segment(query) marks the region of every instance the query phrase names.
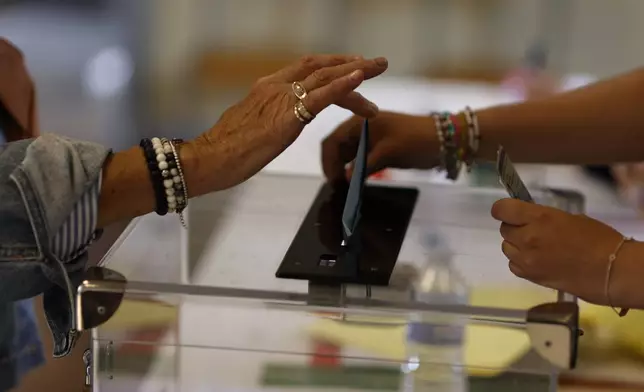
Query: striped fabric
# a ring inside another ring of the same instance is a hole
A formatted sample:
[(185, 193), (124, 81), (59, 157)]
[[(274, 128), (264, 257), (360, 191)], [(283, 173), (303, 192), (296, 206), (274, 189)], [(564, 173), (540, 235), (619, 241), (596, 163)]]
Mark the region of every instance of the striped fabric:
[[(61, 261), (65, 262), (73, 260), (79, 255), (84, 252), (94, 239), (98, 214), (98, 202), (101, 186), (102, 174), (97, 181), (83, 196), (76, 204), (72, 213), (64, 223), (54, 237), (51, 244), (52, 251)], [(6, 142), (0, 126), (0, 146)]]
[(95, 234), (98, 214), (98, 202), (101, 186), (102, 174), (97, 181), (82, 197), (76, 204), (73, 211), (58, 231), (52, 240), (51, 245), (52, 252), (63, 262), (68, 262), (73, 260), (85, 251), (95, 238)]

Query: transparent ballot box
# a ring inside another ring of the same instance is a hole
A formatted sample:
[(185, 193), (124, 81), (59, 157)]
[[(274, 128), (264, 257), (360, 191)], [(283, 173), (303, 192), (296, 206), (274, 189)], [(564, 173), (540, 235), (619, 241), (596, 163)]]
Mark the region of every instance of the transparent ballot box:
[[(472, 188), (451, 185), (384, 183), (380, 186), (411, 187), (419, 190), (414, 210), (388, 284), (325, 280), (283, 279), (275, 275), (323, 183), (319, 177), (260, 175), (233, 189), (193, 200), (186, 214), (187, 229), (176, 219), (148, 215), (132, 222), (98, 267), (90, 269), (76, 296), (78, 330), (91, 330), (93, 346), (88, 361), (88, 381), (96, 391), (252, 391), (547, 391), (556, 390), (558, 373), (574, 367), (579, 331), (576, 298), (525, 282), (511, 274), (501, 250), (497, 223), (489, 215), (491, 204), (507, 195), (498, 189)], [(583, 199), (575, 193), (544, 189), (533, 194), (537, 202), (579, 212), (583, 209)], [(310, 257), (323, 259), (312, 249)], [(379, 265), (371, 259), (367, 265)]]

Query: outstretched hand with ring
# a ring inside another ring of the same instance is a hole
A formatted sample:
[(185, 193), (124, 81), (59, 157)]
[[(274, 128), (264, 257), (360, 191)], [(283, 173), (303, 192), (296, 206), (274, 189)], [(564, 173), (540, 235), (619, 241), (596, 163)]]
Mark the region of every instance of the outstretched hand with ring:
[(224, 189), (239, 184), (255, 174), (293, 143), (308, 123), (323, 110), (333, 104), (343, 107), (362, 117), (373, 117), (379, 112), (376, 105), (354, 91), (363, 81), (380, 75), (387, 69), (388, 63), (385, 58), (367, 59), (355, 56), (333, 55), (317, 55), (306, 57), (268, 76), (261, 78), (255, 83), (247, 97), (224, 112), (217, 124), (194, 141), (193, 150), (197, 155), (219, 157), (208, 178), (199, 179), (198, 183), (203, 183), (210, 190)]

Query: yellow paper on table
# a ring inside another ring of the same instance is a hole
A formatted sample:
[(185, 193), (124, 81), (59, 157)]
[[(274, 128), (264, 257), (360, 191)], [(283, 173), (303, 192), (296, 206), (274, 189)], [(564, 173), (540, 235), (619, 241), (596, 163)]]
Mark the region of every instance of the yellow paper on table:
[[(580, 315), (580, 326), (586, 333), (581, 337), (579, 342), (580, 346), (586, 345), (610, 347), (620, 350), (644, 360), (644, 311), (636, 310), (631, 310), (626, 317), (620, 318), (611, 307), (594, 305), (583, 301), (579, 301)], [(527, 309), (540, 303), (553, 302), (557, 294), (552, 290), (524, 288), (510, 289), (491, 288), (478, 288), (473, 290), (471, 300), (472, 305), (481, 306), (501, 306), (505, 308), (522, 309)]]
[[(590, 304), (579, 300), (580, 316), (580, 326), (586, 334), (580, 339), (580, 345), (609, 346), (626, 350), (644, 359), (644, 341), (642, 332), (644, 328), (644, 311), (631, 310), (627, 316), (623, 318), (618, 317), (613, 309), (609, 307)], [(552, 290), (524, 288), (508, 289), (491, 288), (480, 288), (472, 291), (471, 304), (475, 306), (500, 306), (504, 308), (521, 309), (527, 309), (538, 304), (555, 301), (556, 293)]]
[[(473, 306), (486, 307), (499, 307), (505, 309), (527, 310), (537, 305), (557, 301), (556, 291), (534, 287), (515, 287), (511, 288), (483, 287), (473, 289), (470, 298), (470, 303)], [(599, 307), (579, 301), (580, 313), (580, 326), (583, 328), (589, 328), (601, 322), (600, 317), (602, 313), (594, 309)]]
[[(623, 318), (618, 317), (614, 310), (609, 307), (590, 304), (579, 300), (580, 316), (580, 326), (586, 334), (580, 339), (580, 345), (607, 346), (628, 351), (644, 359), (644, 341), (643, 337), (644, 323), (644, 311), (631, 310), (627, 316)], [(522, 309), (527, 309), (540, 303), (553, 302), (556, 294), (553, 290), (533, 289), (528, 288), (516, 289), (481, 288), (473, 290), (471, 301), (472, 305), (481, 306), (501, 306), (505, 308)]]
[(642, 332), (644, 328), (644, 311), (631, 310), (626, 317), (620, 318), (611, 307), (608, 307), (585, 304), (583, 306), (583, 314), (589, 319), (593, 321), (592, 327), (603, 330), (602, 337), (616, 348), (627, 351), (631, 354), (633, 354), (644, 360), (644, 341)]
[(544, 303), (556, 301), (556, 293), (553, 291), (523, 286), (501, 288), (492, 286), (488, 287), (486, 286), (473, 288), (470, 293), (470, 305), (480, 307), (493, 307), (507, 309), (526, 310), (530, 308)]
[(158, 302), (146, 301), (124, 300), (115, 314), (102, 328), (106, 330), (114, 331), (115, 330), (120, 331), (130, 329), (136, 329), (154, 327), (161, 327), (176, 322), (178, 318), (178, 311), (177, 307), (172, 305)]
[(630, 311), (626, 317), (620, 319), (611, 309), (603, 308), (602, 313), (603, 317), (611, 317), (612, 320), (615, 320), (613, 324), (613, 333), (615, 343), (636, 355), (641, 359), (644, 359), (644, 341), (643, 337), (644, 317), (644, 312), (640, 311)]
[[(531, 350), (531, 342), (525, 330), (498, 326), (473, 324), (466, 327), (464, 365), (470, 375), (482, 377), (493, 377), (503, 372)], [(369, 326), (326, 320), (320, 320), (313, 324), (309, 330), (312, 337), (329, 341), (335, 344), (357, 348), (391, 360), (404, 361), (406, 356), (406, 326)], [(556, 301), (556, 293), (545, 290), (537, 290), (525, 287), (509, 288), (481, 287), (472, 289), (470, 296), (470, 304), (474, 306), (495, 307), (526, 310), (539, 304)]]
[[(465, 346), (465, 366), (470, 375), (491, 377), (499, 374), (522, 356), (529, 350), (530, 344), (528, 336), (524, 331), (481, 325), (471, 325), (466, 327)], [(388, 360), (405, 362), (406, 354), (406, 326), (390, 326), (365, 326), (329, 320), (320, 320), (310, 327), (309, 332), (312, 337), (325, 340), (338, 345), (358, 348)]]

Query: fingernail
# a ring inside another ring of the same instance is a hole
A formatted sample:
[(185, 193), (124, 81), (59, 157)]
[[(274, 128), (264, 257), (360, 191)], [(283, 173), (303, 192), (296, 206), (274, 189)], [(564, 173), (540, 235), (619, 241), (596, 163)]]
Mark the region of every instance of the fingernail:
[(375, 104), (371, 102), (368, 103), (369, 110), (376, 114), (379, 112), (379, 107)]
[(359, 79), (362, 77), (362, 72), (359, 70), (354, 70), (349, 76), (350, 78), (354, 80)]
[(377, 65), (382, 66), (387, 66), (388, 64), (388, 60), (386, 58), (382, 57), (379, 57), (374, 60)]

